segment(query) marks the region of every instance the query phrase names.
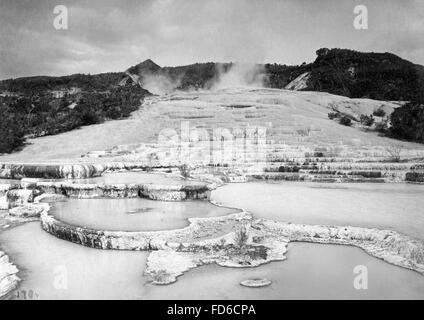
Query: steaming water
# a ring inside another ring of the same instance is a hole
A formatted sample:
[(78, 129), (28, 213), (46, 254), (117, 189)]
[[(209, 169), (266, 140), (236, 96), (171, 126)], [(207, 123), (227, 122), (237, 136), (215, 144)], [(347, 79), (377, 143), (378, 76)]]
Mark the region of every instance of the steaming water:
[[(20, 283), (19, 290), (32, 290), (37, 293), (39, 299), (201, 299), (283, 299), (287, 298), (386, 299), (424, 299), (424, 277), (414, 272), (391, 265), (369, 256), (357, 248), (340, 246), (297, 243), (290, 244), (286, 261), (273, 263), (256, 268), (239, 269), (219, 267), (214, 265), (206, 266), (192, 270), (180, 277), (176, 283), (166, 286), (156, 286), (148, 283), (143, 274), (148, 253), (144, 252), (103, 250), (92, 249), (58, 239), (42, 230), (38, 222), (32, 222), (10, 230), (0, 233), (1, 247), (20, 268), (19, 277), (24, 280)], [(353, 286), (353, 268), (357, 265), (364, 265), (368, 267), (368, 290), (355, 290)], [(274, 282), (269, 287), (253, 289), (239, 286), (242, 279), (265, 277)]]
[(404, 184), (334, 184), (283, 182), (273, 183), (257, 182), (244, 184), (230, 184), (217, 189), (212, 194), (212, 199), (227, 206), (243, 208), (252, 213), (255, 217), (295, 223), (337, 225), (347, 225), (365, 227), (375, 227), (385, 229), (391, 229), (417, 238), (424, 239), (424, 185)]
[(73, 225), (82, 226), (102, 230), (143, 231), (147, 231), (173, 229), (185, 227), (189, 224), (187, 219), (193, 217), (204, 217), (221, 216), (236, 212), (237, 210), (218, 207), (206, 201), (163, 202), (137, 198), (133, 199), (124, 198), (126, 199), (68, 199), (62, 202), (57, 202), (52, 204), (51, 213), (60, 220)]

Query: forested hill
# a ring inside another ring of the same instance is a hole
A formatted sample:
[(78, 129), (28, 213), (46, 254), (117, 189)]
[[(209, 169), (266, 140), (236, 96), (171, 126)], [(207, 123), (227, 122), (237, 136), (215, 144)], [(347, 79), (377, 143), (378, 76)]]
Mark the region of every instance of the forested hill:
[[(390, 53), (366, 53), (344, 49), (332, 49), (322, 48), (317, 51), (317, 58), (313, 63), (299, 67), (302, 72), (309, 72), (309, 77), (306, 90), (323, 91), (335, 94), (347, 96), (353, 98), (368, 98), (380, 100), (394, 100), (407, 101), (414, 100), (424, 90), (424, 67), (410, 62)], [(295, 68), (295, 75), (300, 73)]]
[[(344, 49), (332, 49), (322, 48), (316, 51), (317, 57), (314, 62), (295, 66), (272, 64), (258, 65), (264, 74), (265, 86), (275, 88), (284, 88), (292, 81), (302, 75), (308, 75), (305, 77), (306, 83), (301, 90), (322, 91), (354, 98), (368, 98), (380, 100), (395, 100), (406, 101), (413, 100), (424, 89), (424, 67), (410, 62), (390, 53), (367, 53)], [(190, 89), (203, 88), (208, 89), (208, 85), (217, 77), (219, 73), (225, 72), (232, 67), (232, 63), (198, 63), (186, 66), (170, 67), (161, 67), (149, 59), (128, 69), (127, 74), (135, 75), (139, 80), (148, 75), (159, 75), (167, 78), (174, 82), (179, 82), (175, 89)]]
[[(424, 67), (410, 62), (390, 53), (367, 53), (344, 49), (332, 49), (322, 48), (316, 51), (317, 57), (314, 62), (295, 66), (276, 64), (259, 65), (265, 76), (265, 86), (275, 88), (284, 88), (292, 81), (302, 74), (308, 73), (306, 86), (302, 90), (322, 91), (354, 98), (370, 98), (380, 100), (396, 100), (407, 101), (412, 100), (424, 90)], [(73, 88), (84, 91), (105, 91), (117, 86), (130, 74), (140, 77), (154, 74), (164, 76), (177, 83), (176, 89), (187, 89), (206, 88), (221, 73), (231, 68), (232, 63), (198, 63), (185, 66), (169, 67), (161, 67), (149, 59), (130, 68), (126, 72), (108, 73), (92, 75), (80, 74), (58, 77), (37, 76), (0, 81), (0, 92), (29, 93), (34, 91), (59, 90)]]
[(138, 85), (131, 84), (119, 86), (119, 81), (123, 78), (124, 73), (103, 73), (105, 74), (91, 75), (78, 74), (61, 77), (52, 77), (42, 76), (5, 80), (0, 82), (0, 153), (8, 153), (22, 147), (28, 137), (37, 137), (56, 134), (68, 131), (84, 126), (100, 123), (109, 119), (121, 119), (127, 117), (141, 105), (141, 100), (149, 93)]
[(92, 75), (88, 74), (75, 74), (67, 76), (58, 77), (44, 76), (40, 76), (26, 77), (14, 79), (9, 79), (0, 81), (0, 92), (22, 93), (41, 92), (49, 90), (60, 90), (64, 89), (77, 88), (82, 91), (98, 91), (107, 90), (112, 87), (116, 87), (124, 73), (118, 73), (105, 73)]

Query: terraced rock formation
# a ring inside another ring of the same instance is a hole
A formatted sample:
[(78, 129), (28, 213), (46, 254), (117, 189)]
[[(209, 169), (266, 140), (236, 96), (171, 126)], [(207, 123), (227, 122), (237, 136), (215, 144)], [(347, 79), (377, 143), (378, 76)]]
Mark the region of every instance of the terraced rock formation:
[(6, 295), (14, 289), (15, 289), (17, 285), (20, 280), (17, 276), (18, 270), (15, 265), (10, 262), (8, 256), (4, 252), (0, 251), (0, 299)]
[[(36, 139), (19, 153), (0, 157), (0, 178), (10, 179), (8, 183), (0, 183), (0, 208), (9, 210), (7, 214), (15, 219), (36, 219), (40, 214), (42, 228), (59, 238), (97, 249), (152, 250), (146, 271), (154, 283), (170, 283), (183, 273), (194, 267), (209, 263), (235, 267), (257, 266), (270, 261), (284, 260), (289, 241), (303, 241), (357, 246), (374, 256), (390, 263), (424, 273), (424, 246), (421, 242), (393, 231), (353, 227), (300, 225), (253, 218), (245, 211), (223, 217), (190, 219), (190, 225), (182, 229), (165, 231), (131, 232), (98, 230), (67, 224), (48, 214), (48, 205), (37, 203), (43, 197), (52, 195), (56, 197), (97, 198), (141, 197), (165, 201), (179, 201), (189, 199), (209, 199), (210, 191), (221, 183), (265, 179), (334, 182), (401, 182), (408, 181), (420, 183), (424, 181), (424, 145), (395, 141), (367, 130), (356, 121), (350, 128), (328, 119), (327, 113), (336, 110), (348, 114), (354, 119), (382, 108), (389, 115), (400, 103), (348, 98), (322, 93), (300, 92), (272, 89), (238, 88), (213, 92), (186, 92), (146, 98), (142, 107), (128, 119), (90, 126), (68, 133)], [(193, 184), (107, 183), (61, 181), (57, 179), (83, 179), (99, 177), (110, 172), (136, 170), (173, 171), (203, 182)]]
[(352, 245), (361, 248), (371, 255), (384, 260), (389, 263), (413, 270), (424, 275), (424, 243), (420, 241), (394, 231), (345, 226), (318, 226), (280, 222), (263, 219), (254, 219), (245, 211), (222, 217), (204, 218), (191, 218), (189, 227), (173, 230), (149, 232), (132, 232), (95, 230), (66, 224), (44, 211), (41, 215), (42, 228), (56, 237), (89, 247), (100, 249), (139, 250), (156, 250), (149, 255), (146, 271), (154, 283), (164, 284), (176, 281), (177, 277), (192, 268), (206, 264), (215, 263), (222, 266), (233, 267), (254, 267), (271, 261), (284, 260), (289, 241), (298, 241), (331, 244)]

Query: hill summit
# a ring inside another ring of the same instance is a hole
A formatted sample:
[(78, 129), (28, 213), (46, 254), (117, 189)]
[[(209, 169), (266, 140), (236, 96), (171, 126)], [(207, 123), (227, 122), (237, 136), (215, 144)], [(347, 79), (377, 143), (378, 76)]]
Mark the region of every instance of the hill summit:
[(151, 74), (155, 73), (161, 70), (161, 67), (154, 62), (150, 59), (148, 59), (136, 65), (129, 68), (126, 72), (134, 75)]

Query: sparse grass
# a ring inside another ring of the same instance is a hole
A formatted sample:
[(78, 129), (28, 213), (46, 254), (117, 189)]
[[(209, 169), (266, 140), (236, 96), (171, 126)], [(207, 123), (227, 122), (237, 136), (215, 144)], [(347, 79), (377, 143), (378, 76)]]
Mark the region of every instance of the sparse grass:
[(401, 145), (394, 145), (396, 144), (389, 146), (386, 147), (386, 151), (389, 156), (390, 161), (396, 162), (400, 162), (401, 158), (401, 155), (403, 148)]
[(154, 152), (150, 153), (149, 153), (147, 157), (148, 163), (148, 168), (147, 166), (146, 171), (151, 172), (155, 162), (159, 160), (159, 159), (158, 155)]
[(420, 248), (415, 248), (411, 251), (410, 255), (411, 259), (417, 262), (418, 263), (423, 264), (424, 262), (424, 251), (422, 247)]
[(362, 114), (360, 117), (360, 122), (365, 126), (372, 126), (374, 124), (375, 120), (373, 116), (371, 115), (366, 115)]
[(296, 132), (299, 136), (303, 137), (310, 136), (311, 130), (310, 128), (306, 128), (304, 129), (300, 129), (296, 130)]
[(334, 112), (330, 112), (329, 114), (328, 112), (328, 118), (331, 120), (333, 120), (338, 117), (338, 113)]
[(182, 177), (186, 179), (190, 177), (191, 171), (190, 167), (186, 164), (183, 164), (178, 167), (178, 168)]
[(151, 277), (154, 282), (161, 283), (166, 283), (168, 282), (169, 274), (166, 270), (162, 269), (158, 270), (155, 270), (155, 271), (151, 273)]
[(246, 246), (248, 239), (248, 233), (247, 226), (243, 225), (236, 230), (235, 235), (235, 246), (240, 249), (244, 248)]

